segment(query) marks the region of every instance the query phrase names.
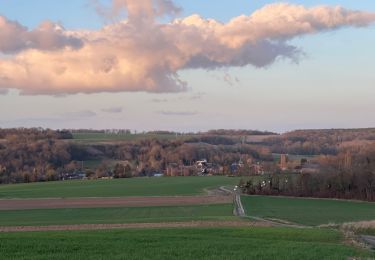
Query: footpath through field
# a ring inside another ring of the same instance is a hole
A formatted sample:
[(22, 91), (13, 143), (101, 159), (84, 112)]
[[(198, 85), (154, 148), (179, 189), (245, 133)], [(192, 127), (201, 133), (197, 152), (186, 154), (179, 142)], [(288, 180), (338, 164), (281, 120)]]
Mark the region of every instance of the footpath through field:
[(221, 204), (232, 203), (232, 196), (164, 196), (162, 197), (134, 197), (112, 198), (71, 198), (67, 199), (63, 198), (33, 199), (0, 199), (0, 210), (32, 209), (61, 208), (85, 208), (108, 207), (136, 207), (159, 206), (169, 206), (192, 205)]

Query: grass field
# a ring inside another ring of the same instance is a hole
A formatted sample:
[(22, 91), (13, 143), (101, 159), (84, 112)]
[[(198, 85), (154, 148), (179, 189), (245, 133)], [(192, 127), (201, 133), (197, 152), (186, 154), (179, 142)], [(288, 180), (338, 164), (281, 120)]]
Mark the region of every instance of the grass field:
[(232, 220), (237, 218), (232, 215), (233, 208), (232, 204), (220, 204), (218, 205), (206, 205), (184, 206), (150, 207), (105, 208), (86, 208), (64, 209), (47, 209), (25, 210), (14, 210), (0, 211), (0, 226), (33, 226), (81, 224), (102, 224), (125, 223), (167, 222), (199, 220)]
[(0, 255), (5, 259), (164, 259), (237, 259), (305, 259), (347, 259), (354, 256), (371, 257), (371, 253), (352, 248), (344, 245), (341, 236), (338, 232), (331, 230), (304, 229), (268, 228), (200, 228), (196, 229), (186, 228), (179, 228), (175, 229), (141, 229), (98, 231), (33, 232), (17, 233), (0, 233)]
[[(288, 159), (291, 161), (300, 161), (302, 159), (313, 159), (318, 156), (316, 155), (298, 155), (288, 154)], [(273, 153), (272, 155), (275, 162), (279, 162), (280, 160), (281, 154)]]
[(371, 220), (375, 219), (375, 203), (348, 201), (321, 199), (291, 198), (281, 197), (259, 196), (242, 196), (241, 199), (247, 215), (257, 217), (279, 219), (306, 225), (318, 225), (332, 223), (339, 223), (366, 220)]
[(41, 183), (20, 184), (8, 185), (0, 185), (0, 198), (52, 198), (93, 197), (112, 197), (135, 196), (157, 196), (190, 195), (205, 194), (204, 189), (211, 188), (216, 188), (222, 186), (233, 186), (238, 184), (240, 178), (233, 178), (221, 176), (210, 176), (208, 177), (172, 177), (150, 178), (117, 179), (111, 180), (95, 180), (73, 181), (65, 181)]
[(96, 169), (103, 163), (111, 169), (115, 169), (114, 168), (117, 163), (121, 163), (125, 162), (120, 160), (104, 159), (99, 159), (95, 160), (89, 160), (83, 161), (83, 168), (85, 169), (94, 170)]
[(95, 133), (73, 133), (73, 139), (74, 141), (85, 142), (89, 143), (92, 142), (100, 142), (123, 141), (130, 141), (146, 139), (151, 139), (155, 138), (160, 140), (161, 139), (170, 140), (177, 139), (181, 139), (189, 137), (188, 135), (180, 135), (176, 136), (175, 134), (151, 134), (149, 133), (145, 134), (141, 133), (137, 134), (115, 134)]

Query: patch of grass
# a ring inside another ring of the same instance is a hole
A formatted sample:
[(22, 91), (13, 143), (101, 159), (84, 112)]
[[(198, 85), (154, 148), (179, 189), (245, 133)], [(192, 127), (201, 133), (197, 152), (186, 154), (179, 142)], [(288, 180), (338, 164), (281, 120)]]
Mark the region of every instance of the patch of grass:
[(121, 163), (125, 162), (120, 160), (102, 159), (99, 159), (95, 160), (89, 160), (83, 161), (83, 168), (85, 169), (94, 170), (98, 168), (102, 163), (106, 164), (109, 168), (113, 169), (117, 163)]
[(39, 183), (4, 185), (0, 185), (0, 198), (35, 198), (92, 197), (113, 197), (136, 196), (163, 196), (186, 195), (192, 195), (205, 194), (204, 189), (211, 188), (216, 188), (222, 186), (233, 186), (239, 183), (239, 178), (232, 178), (221, 176), (209, 176), (207, 177), (173, 177), (151, 178), (113, 179), (115, 180), (94, 180), (72, 181), (64, 181)]
[(290, 260), (297, 259), (346, 259), (353, 256), (368, 257), (375, 256), (368, 252), (352, 248), (343, 244), (339, 232), (331, 230), (271, 228), (260, 228), (208, 228), (144, 229), (115, 230), (101, 231), (73, 231), (6, 233), (0, 234), (0, 255), (5, 259), (150, 259), (215, 259), (286, 259)]
[(242, 196), (241, 199), (247, 215), (250, 216), (279, 219), (301, 224), (314, 226), (317, 225), (332, 223), (340, 223), (375, 219), (375, 203), (362, 202), (338, 200), (320, 199), (294, 198), (264, 196)]
[(148, 133), (142, 134), (144, 133), (134, 134), (116, 134), (94, 133), (73, 133), (73, 140), (78, 142), (91, 143), (100, 142), (123, 141), (133, 141), (147, 139), (158, 139), (165, 140), (184, 139), (189, 137), (189, 135), (185, 135), (165, 134), (156, 134)]
[(360, 230), (357, 232), (364, 235), (368, 235), (375, 236), (375, 229), (365, 229), (364, 230)]
[(16, 210), (0, 211), (0, 226), (33, 226), (83, 224), (102, 224), (125, 223), (168, 222), (199, 220), (229, 220), (236, 219), (232, 214), (233, 208), (232, 204), (221, 204), (217, 205), (174, 206), (156, 207), (98, 208), (84, 208), (62, 209), (46, 209), (24, 210)]
[[(291, 161), (301, 161), (301, 159), (313, 159), (319, 155), (298, 155), (288, 154), (288, 159)], [(281, 154), (273, 153), (272, 155), (275, 162), (279, 162), (280, 160)]]

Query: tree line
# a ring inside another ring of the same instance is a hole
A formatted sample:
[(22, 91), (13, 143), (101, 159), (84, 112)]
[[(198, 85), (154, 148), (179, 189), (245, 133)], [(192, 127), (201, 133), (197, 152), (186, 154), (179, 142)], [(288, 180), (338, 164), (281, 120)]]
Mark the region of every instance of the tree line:
[[(149, 175), (154, 172), (162, 172), (172, 163), (182, 166), (193, 165), (196, 160), (207, 159), (210, 163), (229, 167), (233, 162), (237, 162), (246, 156), (250, 156), (259, 160), (272, 160), (271, 152), (249, 144), (240, 145), (224, 137), (206, 135), (201, 138), (175, 140), (148, 138), (118, 143), (98, 144), (82, 144), (73, 140), (70, 131), (56, 131), (48, 129), (36, 128), (29, 129), (23, 128), (15, 129), (0, 129), (0, 183), (16, 183), (59, 180), (70, 176), (75, 172), (84, 173), (91, 178), (97, 178), (109, 176), (121, 178), (125, 177)], [(84, 169), (81, 162), (90, 160), (105, 161), (108, 159), (122, 162), (112, 166), (103, 163), (94, 169)]]
[(298, 130), (290, 132), (277, 136), (273, 136), (266, 139), (261, 144), (270, 148), (272, 152), (277, 153), (292, 154), (315, 155), (323, 154), (328, 155), (335, 155), (339, 153), (342, 146), (359, 146), (363, 145), (365, 141), (375, 141), (375, 128), (370, 128), (366, 129), (344, 129), (310, 130)]
[(286, 174), (271, 174), (259, 179), (254, 178), (240, 184), (246, 194), (269, 195), (278, 195), (308, 197), (333, 198), (346, 199), (354, 199), (371, 201), (375, 201), (375, 144), (365, 146), (348, 148), (343, 149), (336, 155), (321, 156), (318, 160), (320, 165), (320, 170), (316, 173), (304, 173), (296, 175)]

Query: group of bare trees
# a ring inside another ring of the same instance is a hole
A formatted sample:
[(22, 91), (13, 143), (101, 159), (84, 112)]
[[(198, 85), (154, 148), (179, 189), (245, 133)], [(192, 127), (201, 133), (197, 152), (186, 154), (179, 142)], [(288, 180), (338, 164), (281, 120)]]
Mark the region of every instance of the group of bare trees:
[[(0, 183), (11, 183), (45, 181), (70, 178), (73, 172), (85, 173), (90, 178), (112, 177), (117, 178), (122, 178), (134, 176), (142, 176), (165, 171), (170, 164), (178, 165), (178, 167), (191, 166), (198, 160), (207, 159), (210, 163), (222, 166), (227, 170), (231, 164), (249, 156), (258, 160), (272, 160), (272, 156), (269, 150), (246, 144), (238, 145), (229, 138), (209, 135), (190, 137), (179, 139), (148, 138), (118, 143), (106, 143), (88, 144), (71, 141), (72, 135), (67, 131), (55, 131), (41, 128), (29, 129), (0, 129)], [(94, 169), (85, 169), (81, 162), (94, 160), (104, 162)], [(115, 165), (106, 164), (108, 160), (122, 162)]]
[(320, 130), (301, 130), (293, 131), (282, 135), (266, 138), (263, 144), (269, 147), (275, 153), (296, 154), (311, 155), (324, 154), (329, 155), (334, 155), (340, 152), (340, 147), (347, 144), (352, 145), (360, 144), (364, 141), (371, 141), (375, 140), (375, 128), (371, 128), (367, 129), (342, 129)]
[(58, 180), (58, 174), (57, 169), (61, 168), (72, 160), (69, 151), (69, 145), (59, 139), (70, 138), (71, 136), (66, 131), (59, 131), (45, 130), (36, 128), (34, 129), (6, 129), (0, 130), (1, 143), (0, 144), (0, 183), (23, 182), (31, 182), (51, 180)]
[(365, 146), (348, 148), (341, 150), (337, 156), (321, 156), (319, 159), (320, 171), (316, 173), (288, 174), (272, 174), (256, 179), (252, 179), (242, 184), (244, 191), (249, 194), (280, 195), (310, 197), (342, 198), (347, 199), (355, 199), (371, 201), (375, 201), (375, 144)]

